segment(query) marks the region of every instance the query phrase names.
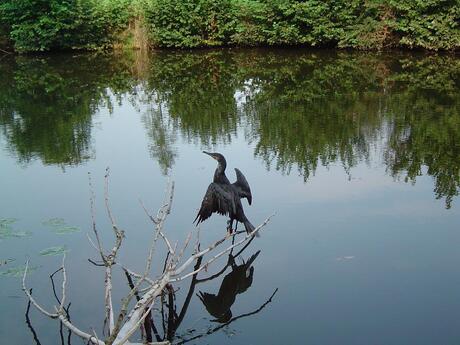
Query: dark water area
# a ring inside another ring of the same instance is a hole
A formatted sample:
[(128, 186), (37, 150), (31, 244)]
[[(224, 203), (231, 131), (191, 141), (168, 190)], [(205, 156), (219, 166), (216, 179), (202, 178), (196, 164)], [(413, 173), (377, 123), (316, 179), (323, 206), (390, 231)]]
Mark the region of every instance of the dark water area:
[[(253, 203), (244, 207), (248, 217), (255, 225), (276, 213), (265, 229), (219, 277), (198, 283), (172, 343), (216, 344), (457, 344), (460, 338), (460, 210), (458, 196), (460, 188), (460, 59), (453, 56), (397, 53), (386, 54), (300, 50), (253, 50), (172, 51), (115, 55), (88, 54), (5, 57), (0, 64), (0, 344), (60, 344), (59, 324), (31, 309), (26, 323), (27, 301), (21, 289), (21, 277), (27, 258), (33, 269), (26, 280), (35, 297), (51, 311), (55, 303), (49, 277), (60, 265), (62, 252), (66, 250), (71, 320), (82, 329), (102, 335), (104, 312), (104, 269), (91, 265), (87, 258), (98, 259), (86, 236), (91, 230), (90, 195), (87, 176), (90, 171), (96, 197), (96, 221), (107, 249), (114, 241), (104, 205), (104, 177), (106, 167), (110, 167), (110, 198), (113, 212), (126, 235), (119, 262), (139, 271), (143, 269), (152, 227), (138, 200), (154, 211), (161, 206), (168, 179), (175, 180), (174, 203), (165, 230), (173, 242), (184, 243), (216, 165), (202, 150), (222, 152), (228, 160), (227, 174), (233, 182), (235, 166), (243, 172), (252, 187)], [(202, 248), (225, 235), (226, 218), (215, 215), (202, 224), (200, 236)], [(121, 269), (114, 270), (114, 301), (117, 306), (129, 288)], [(175, 284), (177, 310), (181, 310), (191, 281)], [(206, 307), (196, 295), (200, 292), (218, 295), (217, 307)], [(203, 280), (225, 267), (225, 257), (197, 276)], [(241, 268), (259, 251), (248, 276), (241, 275)], [(152, 276), (162, 268), (164, 252), (155, 256)], [(161, 310), (153, 314), (162, 334)], [(72, 344), (82, 342), (73, 334)]]

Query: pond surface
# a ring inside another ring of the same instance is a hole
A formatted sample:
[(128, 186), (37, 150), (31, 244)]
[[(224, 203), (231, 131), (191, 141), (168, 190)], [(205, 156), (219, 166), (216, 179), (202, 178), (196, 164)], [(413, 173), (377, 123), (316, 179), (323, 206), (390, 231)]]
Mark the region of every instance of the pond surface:
[[(185, 240), (216, 165), (202, 150), (222, 152), (227, 158), (229, 180), (235, 180), (234, 167), (241, 169), (252, 187), (253, 205), (244, 204), (247, 216), (255, 225), (276, 214), (259, 237), (236, 260), (237, 266), (260, 250), (253, 263), (253, 275), (244, 287), (217, 304), (226, 305), (219, 318), (209, 314), (196, 292), (217, 294), (220, 286), (232, 285), (231, 267), (217, 278), (197, 285), (184, 318), (177, 330), (173, 343), (214, 344), (457, 344), (460, 337), (460, 209), (458, 197), (460, 186), (460, 59), (450, 56), (356, 53), (301, 50), (221, 50), (186, 52), (167, 51), (150, 54), (113, 55), (85, 54), (3, 58), (0, 62), (0, 306), (0, 339), (10, 344), (61, 344), (58, 323), (31, 309), (26, 323), (27, 302), (21, 290), (21, 272), (28, 257), (33, 269), (26, 282), (37, 299), (50, 310), (55, 303), (49, 277), (60, 265), (62, 251), (66, 251), (71, 319), (82, 329), (103, 335), (103, 270), (86, 261), (98, 257), (85, 235), (91, 230), (89, 171), (96, 196), (96, 220), (106, 248), (114, 241), (103, 203), (105, 167), (110, 167), (110, 199), (114, 216), (127, 235), (119, 261), (142, 272), (152, 227), (139, 202), (154, 210), (161, 206), (169, 175), (176, 185), (173, 208), (165, 229), (173, 242)], [(202, 248), (225, 235), (226, 219), (215, 215), (201, 225)], [(116, 305), (129, 289), (123, 273), (116, 269), (113, 294)], [(198, 275), (203, 279), (225, 267), (226, 258)], [(183, 304), (189, 283), (184, 281), (176, 295), (177, 309)], [(154, 260), (155, 271), (162, 268), (162, 254)], [(162, 334), (161, 317), (155, 312), (155, 321)], [(82, 342), (72, 335), (71, 343)]]

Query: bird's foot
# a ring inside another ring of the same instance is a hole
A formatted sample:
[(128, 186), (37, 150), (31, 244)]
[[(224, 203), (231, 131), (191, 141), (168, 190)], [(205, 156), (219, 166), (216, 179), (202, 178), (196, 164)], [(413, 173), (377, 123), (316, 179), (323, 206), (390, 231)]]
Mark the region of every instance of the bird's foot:
[(231, 236), (233, 234), (232, 223), (230, 220), (228, 221), (227, 222), (227, 236)]
[(234, 231), (230, 225), (228, 226), (227, 227), (227, 237), (229, 237), (233, 235)]

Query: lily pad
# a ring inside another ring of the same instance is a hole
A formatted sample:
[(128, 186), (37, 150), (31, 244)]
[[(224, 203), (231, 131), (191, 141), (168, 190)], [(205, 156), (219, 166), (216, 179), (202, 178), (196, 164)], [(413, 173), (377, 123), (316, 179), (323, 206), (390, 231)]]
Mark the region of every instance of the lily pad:
[(3, 266), (9, 264), (11, 262), (15, 261), (15, 259), (0, 259), (0, 266)]
[(13, 224), (19, 220), (15, 218), (0, 218), (0, 227), (4, 228), (8, 228)]
[(73, 233), (78, 232), (80, 232), (80, 230), (78, 227), (72, 226), (64, 226), (62, 227), (56, 228), (52, 230), (55, 234), (61, 235)]
[(53, 227), (58, 227), (65, 226), (66, 224), (65, 220), (61, 218), (51, 218), (47, 220), (42, 222), (43, 225)]
[(21, 238), (23, 237), (27, 237), (32, 235), (32, 232), (28, 231), (14, 231), (11, 235), (11, 237)]
[(33, 233), (26, 231), (14, 231), (13, 229), (5, 227), (0, 227), (0, 240), (12, 238), (22, 238), (30, 236)]
[(54, 247), (50, 247), (43, 250), (38, 253), (42, 256), (55, 256), (60, 255), (67, 252), (68, 251), (66, 247), (67, 246), (56, 246)]
[(59, 235), (67, 234), (72, 233), (79, 232), (80, 230), (78, 227), (74, 226), (70, 226), (66, 223), (64, 219), (60, 218), (52, 218), (42, 222), (43, 225), (50, 227), (52, 232)]
[[(18, 266), (9, 269), (5, 271), (0, 272), (0, 276), (6, 277), (10, 277), (19, 278), (23, 277), (25, 270), (25, 266)], [(30, 273), (34, 271), (39, 268), (36, 266), (29, 266), (28, 269), (28, 273)]]
[(8, 228), (4, 228), (0, 227), (0, 240), (6, 238), (10, 237), (12, 232), (13, 232), (12, 229)]

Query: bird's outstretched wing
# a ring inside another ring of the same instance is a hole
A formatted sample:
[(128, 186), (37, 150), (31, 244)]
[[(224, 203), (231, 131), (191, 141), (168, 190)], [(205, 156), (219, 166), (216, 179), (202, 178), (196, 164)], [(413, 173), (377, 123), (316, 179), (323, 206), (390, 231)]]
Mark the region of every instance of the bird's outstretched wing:
[(235, 167), (235, 171), (237, 179), (232, 185), (236, 186), (239, 192), (239, 196), (242, 198), (247, 198), (249, 205), (251, 205), (252, 201), (252, 196), (250, 187), (245, 177), (241, 171)]
[(235, 202), (232, 191), (224, 186), (216, 183), (211, 183), (208, 188), (204, 197), (199, 211), (194, 221), (197, 225), (205, 220), (210, 217), (212, 213), (216, 212), (222, 215), (227, 215), (230, 213), (235, 214), (236, 210)]

